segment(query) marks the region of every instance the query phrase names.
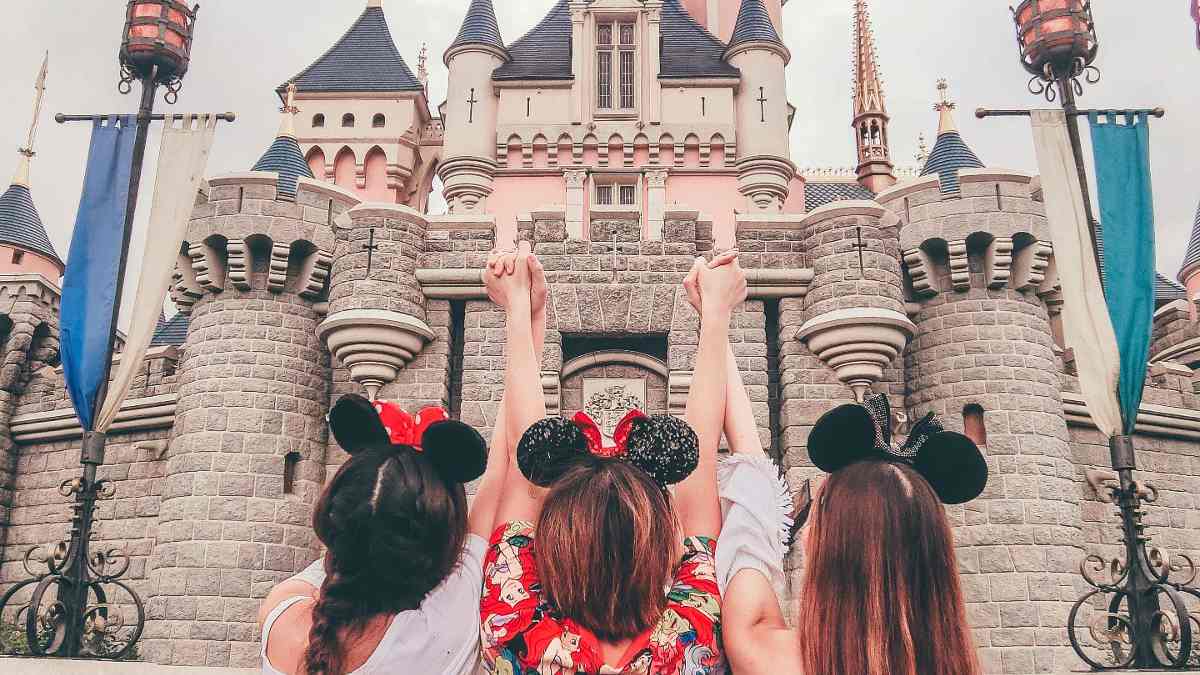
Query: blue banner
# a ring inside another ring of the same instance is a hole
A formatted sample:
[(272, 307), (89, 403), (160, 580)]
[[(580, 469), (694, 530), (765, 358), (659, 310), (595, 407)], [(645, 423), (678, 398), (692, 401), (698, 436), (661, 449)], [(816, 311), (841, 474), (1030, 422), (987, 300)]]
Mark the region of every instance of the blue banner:
[(1104, 269), (1106, 277), (1106, 299), (1120, 354), (1120, 372), (1118, 395), (1125, 435), (1133, 433), (1142, 396), (1150, 345), (1154, 309), (1155, 255), (1154, 211), (1149, 160), (1149, 129), (1147, 115), (1115, 112), (1105, 115), (1105, 122), (1097, 112), (1090, 115), (1091, 134), (1097, 179), (1104, 249)]
[(64, 276), (61, 306), (61, 354), (66, 386), (84, 431), (93, 430), (97, 396), (111, 358), (109, 351), (127, 207), (136, 125), (133, 116), (123, 116), (95, 122), (93, 129), (83, 188)]

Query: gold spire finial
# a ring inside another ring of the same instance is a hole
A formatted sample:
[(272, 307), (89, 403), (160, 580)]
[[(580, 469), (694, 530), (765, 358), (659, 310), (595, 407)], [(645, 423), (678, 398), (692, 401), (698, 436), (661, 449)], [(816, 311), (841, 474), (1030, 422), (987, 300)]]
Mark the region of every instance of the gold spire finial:
[(957, 127), (952, 112), (958, 106), (951, 99), (948, 92), (949, 88), (948, 81), (944, 78), (939, 78), (937, 85), (940, 101), (934, 105), (934, 110), (940, 112), (938, 135), (957, 131)]
[(427, 43), (423, 42), (418, 59), (418, 68), (417, 77), (423, 88), (428, 89), (428, 73), (427, 66), (428, 52)]
[(295, 104), (295, 98), (297, 90), (295, 82), (291, 81), (288, 85), (286, 91), (286, 99), (284, 104), (280, 109), (282, 116), (278, 137), (287, 137), (296, 138), (294, 116), (301, 111)]
[(867, 0), (855, 0), (854, 21), (854, 65), (855, 91), (854, 112), (856, 117), (868, 113), (886, 113), (883, 82), (878, 63), (878, 53), (875, 45), (874, 36)]
[(48, 72), (48, 50), (44, 57), (38, 76), (35, 82), (35, 98), (31, 123), (28, 131), (25, 145), (17, 150), (21, 156), (18, 162), (18, 166), (11, 184), (29, 187), (29, 177), (31, 160), (36, 154), (34, 147), (46, 88), (45, 84)]

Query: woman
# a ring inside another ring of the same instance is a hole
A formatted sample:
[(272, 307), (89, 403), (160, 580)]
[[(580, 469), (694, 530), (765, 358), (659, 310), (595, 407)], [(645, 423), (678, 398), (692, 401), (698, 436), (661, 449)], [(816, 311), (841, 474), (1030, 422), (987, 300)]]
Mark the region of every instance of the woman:
[[(966, 502), (980, 495), (987, 481), (987, 466), (977, 446), (963, 435), (944, 431), (932, 414), (919, 422), (903, 444), (892, 443), (890, 408), (886, 395), (870, 394), (863, 405), (844, 405), (822, 416), (809, 435), (809, 455), (815, 465), (830, 474), (821, 489), (803, 540), (805, 574), (799, 593), (798, 634), (787, 628), (766, 570), (777, 560), (755, 561), (728, 569), (731, 577), (725, 591), (724, 626), (730, 664), (738, 674), (787, 673), (810, 675), (977, 675), (981, 672), (967, 623), (950, 528), (942, 505)], [(741, 527), (727, 519), (725, 527), (761, 541), (750, 550), (769, 551), (778, 531), (752, 525)], [(734, 452), (760, 452), (755, 434), (731, 434)], [(752, 425), (747, 410), (732, 410), (726, 427)], [(763, 479), (758, 490), (771, 490), (771, 484)]]
[[(479, 661), (478, 614), (486, 538), (493, 528), (501, 483), (507, 471), (509, 450), (503, 432), (494, 435), (484, 474), (468, 514), (463, 484), (484, 473), (483, 441), (471, 427), (447, 420), (441, 410), (427, 409), (413, 419), (393, 404), (346, 396), (335, 405), (329, 416), (335, 439), (351, 455), (326, 488), (314, 513), (314, 528), (328, 552), (305, 571), (275, 588), (261, 605), (259, 619), (263, 626), (262, 672), (269, 675), (324, 675), (392, 673), (473, 674)], [(531, 332), (539, 348), (544, 334), (544, 311), (534, 311)], [(544, 309), (545, 287), (531, 291), (537, 306)], [(505, 406), (502, 401), (496, 428), (504, 430)]]
[(696, 275), (704, 297), (699, 345), (685, 424), (667, 416), (649, 418), (634, 411), (618, 425), (612, 448), (605, 445), (589, 419), (546, 419), (538, 362), (528, 334), (529, 286), (541, 277), (541, 268), (523, 243), (514, 263), (494, 262), (486, 279), (490, 297), (508, 313), (506, 391), (509, 397), (508, 438), (520, 439), (497, 516), (501, 524), (492, 537), (485, 562), (484, 596), (480, 609), (485, 664), (492, 672), (549, 675), (582, 673), (703, 674), (719, 672), (721, 659), (719, 637), (720, 610), (714, 563), (714, 539), (721, 529), (716, 480), (716, 454), (725, 395), (725, 360), (731, 311), (746, 298), (745, 276), (735, 262), (711, 271), (698, 260)]

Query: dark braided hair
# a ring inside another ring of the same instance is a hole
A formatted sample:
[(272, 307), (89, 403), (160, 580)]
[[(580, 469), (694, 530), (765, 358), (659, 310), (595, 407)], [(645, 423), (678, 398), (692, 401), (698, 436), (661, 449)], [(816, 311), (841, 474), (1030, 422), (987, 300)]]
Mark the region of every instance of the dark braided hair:
[(466, 498), (463, 486), (442, 477), (427, 457), (406, 446), (387, 446), (359, 450), (342, 466), (323, 493), (313, 516), (315, 533), (327, 549), (325, 564), (326, 578), (312, 611), (313, 621), (304, 660), (307, 675), (340, 675), (345, 672), (343, 637), (360, 634), (370, 618), (418, 608), (428, 594), (455, 570), (466, 535)]

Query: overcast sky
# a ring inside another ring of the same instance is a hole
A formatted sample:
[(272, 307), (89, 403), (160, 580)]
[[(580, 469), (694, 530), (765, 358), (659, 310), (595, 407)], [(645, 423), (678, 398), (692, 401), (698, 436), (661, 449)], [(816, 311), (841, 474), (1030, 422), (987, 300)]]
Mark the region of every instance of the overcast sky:
[[(1027, 77), (1018, 64), (1008, 0), (874, 0), (873, 17), (890, 114), (892, 151), (898, 165), (913, 166), (919, 132), (932, 142), (937, 129), (935, 80), (946, 77), (959, 107), (958, 121), (965, 138), (987, 166), (1035, 171), (1035, 159), (1027, 122), (1017, 119), (976, 120), (971, 112), (978, 107), (1034, 107), (1045, 103), (1025, 91)], [(117, 54), (126, 3), (120, 0), (57, 2), (9, 0), (3, 3), (5, 38), (1, 42), (0, 149), (0, 173), (13, 168), (30, 119), (34, 79), (44, 50), (50, 50), (50, 73), (32, 178), (34, 198), (59, 253), (65, 258), (79, 198), (89, 133), (88, 124), (55, 125), (52, 113), (133, 112), (137, 97), (117, 94)], [(238, 122), (220, 127), (207, 173), (247, 170), (271, 141), (279, 122), (274, 88), (320, 56), (344, 32), (362, 10), (366, 0), (205, 0), (199, 14), (191, 68), (177, 106), (156, 105), (159, 111), (195, 112), (236, 111)], [(1185, 0), (1124, 1), (1098, 0), (1094, 4), (1101, 45), (1102, 82), (1087, 88), (1081, 104), (1096, 107), (1166, 107), (1168, 116), (1154, 123), (1152, 156), (1160, 270), (1173, 278), (1179, 266), (1200, 196), (1200, 54)], [(850, 128), (852, 0), (796, 0), (784, 7), (785, 39), (793, 55), (788, 77), (789, 95), (798, 111), (791, 135), (793, 161), (802, 167), (850, 166), (855, 158)], [(383, 0), (395, 42), (414, 72), (422, 42), (430, 47), (431, 103), (436, 107), (446, 93), (441, 54), (454, 37), (469, 0)], [(502, 35), (510, 43), (536, 24), (555, 0), (496, 0)], [(134, 251), (140, 251), (158, 151), (149, 148)]]

